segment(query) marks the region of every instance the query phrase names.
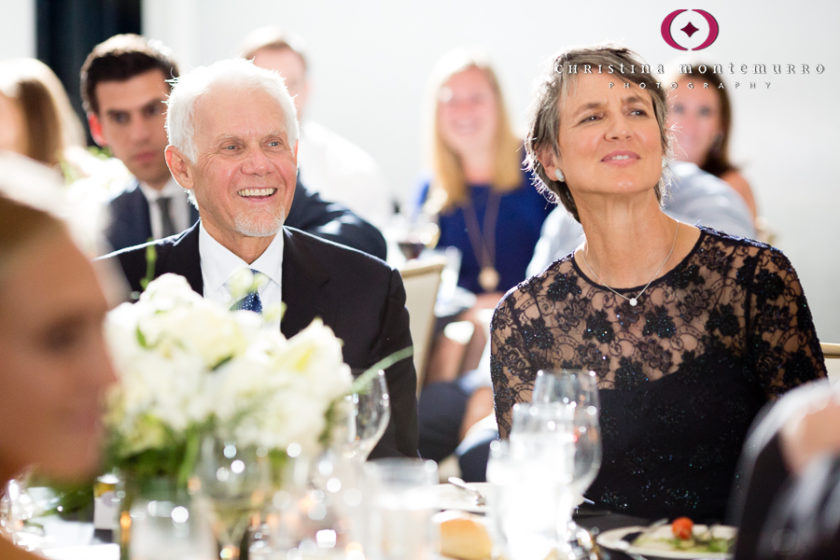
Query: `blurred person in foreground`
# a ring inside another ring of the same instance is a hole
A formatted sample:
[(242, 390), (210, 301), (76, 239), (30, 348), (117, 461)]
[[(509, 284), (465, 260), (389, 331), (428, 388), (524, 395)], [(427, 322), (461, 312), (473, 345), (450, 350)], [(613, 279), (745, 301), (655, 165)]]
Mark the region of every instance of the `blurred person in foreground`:
[[(722, 77), (711, 70), (712, 65), (694, 64), (688, 65), (687, 70), (670, 79), (668, 83), (677, 85), (668, 89), (668, 127), (674, 134), (674, 155), (676, 159), (694, 163), (703, 170), (723, 180), (742, 197), (750, 211), (753, 221), (757, 220), (757, 204), (750, 185), (730, 159), (729, 146), (732, 123), (732, 106)], [(701, 68), (710, 70), (700, 73)]]
[[(197, 68), (178, 79), (169, 97), (166, 124), (169, 140), (165, 159), (177, 183), (190, 192), (201, 219), (186, 231), (151, 244), (125, 249), (106, 257), (120, 265), (132, 289), (141, 290), (141, 280), (147, 277), (147, 249), (151, 246), (156, 254), (153, 277), (169, 272), (184, 276), (196, 292), (215, 301), (230, 303), (233, 287), (229, 282), (246, 266), (265, 279), (250, 302), (254, 311), (286, 305), (279, 327), (284, 335), (291, 338), (318, 316), (343, 341), (343, 359), (352, 368), (365, 369), (396, 352), (412, 345), (400, 273), (368, 254), (308, 234), (284, 224), (296, 190), (298, 126), (292, 101), (279, 74), (258, 67), (240, 58)], [(370, 457), (417, 455), (416, 380), (412, 359), (404, 359), (385, 370), (391, 405), (391, 423)]]
[(740, 467), (743, 484), (741, 491), (732, 502), (731, 520), (739, 529), (735, 550), (735, 560), (811, 560), (840, 558), (840, 482), (840, 392), (827, 381), (807, 384), (788, 393), (776, 403), (756, 422), (744, 447)]
[(61, 171), (65, 181), (69, 183), (97, 172), (101, 166), (100, 161), (86, 151), (84, 131), (58, 78), (48, 66), (34, 58), (0, 60), (0, 148), (16, 152)]
[[(115, 378), (104, 340), (102, 327), (108, 305), (92, 265), (76, 244), (66, 224), (46, 207), (62, 210), (59, 178), (32, 163), (7, 154), (0, 154), (0, 356), (0, 426), (0, 488), (5, 488), (6, 482), (32, 467), (56, 480), (77, 481), (94, 474), (99, 465), (102, 429), (100, 404), (105, 389)], [(15, 547), (4, 537), (0, 535), (0, 557), (7, 559), (27, 559), (36, 557)], [(46, 202), (51, 206), (43, 206), (32, 201)]]
[(299, 167), (302, 181), (311, 189), (327, 199), (336, 201), (346, 206), (381, 229), (387, 225), (393, 213), (394, 205), (393, 195), (387, 185), (378, 164), (369, 154), (353, 143), (322, 125), (310, 119), (307, 112), (312, 86), (309, 74), (309, 60), (301, 38), (285, 33), (272, 25), (256, 29), (245, 37), (240, 52), (242, 57), (253, 61), (257, 66), (276, 71), (283, 77), (294, 101), (300, 128)]
[(491, 364), (497, 421), (502, 438), (510, 435), (513, 404), (530, 401), (536, 374), (539, 369), (583, 368), (596, 371), (600, 393), (603, 458), (601, 470), (586, 496), (617, 512), (652, 518), (688, 516), (700, 521), (723, 519), (740, 450), (751, 422), (762, 406), (794, 386), (825, 375), (825, 365), (807, 302), (792, 264), (781, 252), (767, 245), (679, 222), (661, 211), (662, 169), (667, 162), (666, 107), (664, 96), (651, 74), (635, 71), (643, 66), (636, 54), (622, 47), (600, 46), (569, 50), (556, 57), (537, 87), (526, 144), (529, 166), (536, 171), (542, 183), (581, 223), (587, 240), (578, 249), (507, 293), (496, 309), (491, 327), (492, 351)]
[[(175, 234), (194, 224), (198, 218), (198, 211), (188, 200), (187, 195), (171, 176), (164, 157), (167, 140), (165, 125), (165, 103), (171, 89), (170, 80), (179, 77), (179, 68), (171, 50), (160, 42), (133, 34), (121, 34), (112, 37), (94, 47), (81, 68), (81, 89), (92, 137), (100, 146), (108, 148), (134, 176), (108, 202), (111, 220), (105, 234), (113, 250), (136, 245)], [(325, 200), (298, 182), (295, 187), (295, 197), (286, 219), (288, 224), (327, 239), (348, 245), (382, 258), (386, 256), (385, 241), (378, 230), (342, 206)]]

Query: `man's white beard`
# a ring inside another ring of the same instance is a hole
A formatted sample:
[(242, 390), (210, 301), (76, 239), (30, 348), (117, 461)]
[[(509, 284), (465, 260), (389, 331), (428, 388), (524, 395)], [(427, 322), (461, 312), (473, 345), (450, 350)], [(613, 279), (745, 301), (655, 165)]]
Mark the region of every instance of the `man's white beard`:
[(241, 234), (250, 237), (270, 237), (275, 235), (281, 228), (284, 223), (286, 215), (285, 209), (282, 209), (280, 215), (272, 221), (256, 219), (246, 216), (237, 216), (235, 223), (236, 229)]

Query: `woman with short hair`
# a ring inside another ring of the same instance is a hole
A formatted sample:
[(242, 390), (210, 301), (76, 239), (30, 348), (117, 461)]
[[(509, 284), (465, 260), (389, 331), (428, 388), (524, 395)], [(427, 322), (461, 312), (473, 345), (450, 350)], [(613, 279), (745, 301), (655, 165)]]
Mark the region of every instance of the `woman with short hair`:
[(808, 303), (793, 267), (781, 251), (761, 243), (678, 222), (661, 211), (662, 169), (668, 159), (665, 95), (634, 53), (622, 47), (601, 46), (569, 50), (556, 57), (538, 87), (526, 146), (529, 166), (538, 174), (544, 190), (555, 196), (582, 225), (587, 240), (576, 250), (508, 293), (496, 309), (491, 328), (495, 409), (502, 437), (509, 436), (513, 404), (530, 400), (537, 371), (579, 367), (596, 371), (600, 393), (603, 458), (600, 473), (586, 495), (612, 510), (648, 517), (688, 515), (697, 519), (722, 519), (746, 431), (760, 407), (792, 387), (826, 374)]

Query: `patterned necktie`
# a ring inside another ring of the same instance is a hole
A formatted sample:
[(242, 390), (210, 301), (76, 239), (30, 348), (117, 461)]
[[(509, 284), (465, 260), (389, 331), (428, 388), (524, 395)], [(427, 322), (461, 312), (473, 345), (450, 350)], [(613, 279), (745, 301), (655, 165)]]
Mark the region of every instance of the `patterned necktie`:
[[(258, 291), (254, 289), (233, 305), (233, 309), (237, 309), (253, 311), (257, 313), (261, 313), (263, 308), (261, 300)], [(251, 269), (252, 273), (256, 275), (260, 273), (258, 271)]]
[(156, 200), (161, 216), (161, 224), (162, 226), (161, 237), (167, 237), (175, 234), (177, 231), (174, 224), (170, 208), (171, 197), (163, 196), (159, 196)]

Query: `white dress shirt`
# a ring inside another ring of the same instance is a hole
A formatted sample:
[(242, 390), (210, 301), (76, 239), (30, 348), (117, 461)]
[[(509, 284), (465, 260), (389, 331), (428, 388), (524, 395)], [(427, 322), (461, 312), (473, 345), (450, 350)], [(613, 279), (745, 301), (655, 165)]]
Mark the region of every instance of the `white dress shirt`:
[(268, 280), (258, 291), (265, 315), (279, 325), (279, 314), (275, 317), (266, 311), (278, 307), (282, 302), (282, 287), (283, 233), (281, 229), (263, 253), (254, 262), (249, 264), (222, 245), (209, 234), (201, 223), (199, 229), (199, 251), (204, 290), (204, 297), (230, 307), (235, 301), (228, 287), (228, 282), (235, 273), (245, 268), (250, 268), (264, 275)]
[(183, 231), (193, 224), (190, 221), (189, 201), (186, 191), (171, 178), (162, 189), (157, 190), (142, 182), (139, 183), (140, 188), (149, 205), (152, 236), (155, 240), (163, 237), (163, 226), (160, 208), (157, 203), (157, 199), (161, 197), (170, 197), (169, 209), (176, 232)]

